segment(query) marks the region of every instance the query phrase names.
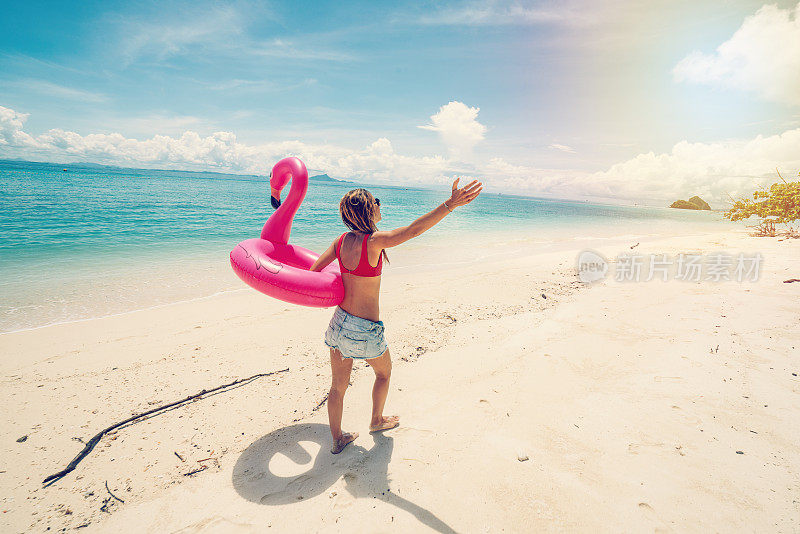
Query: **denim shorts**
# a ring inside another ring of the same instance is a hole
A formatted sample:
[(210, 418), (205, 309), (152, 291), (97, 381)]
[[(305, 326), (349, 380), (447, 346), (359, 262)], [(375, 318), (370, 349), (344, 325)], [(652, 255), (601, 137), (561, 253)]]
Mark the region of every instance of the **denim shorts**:
[(331, 348), (338, 349), (343, 357), (355, 359), (369, 359), (379, 357), (387, 350), (388, 346), (384, 336), (384, 323), (380, 321), (376, 322), (352, 315), (337, 306), (332, 317), (324, 338), (325, 344)]

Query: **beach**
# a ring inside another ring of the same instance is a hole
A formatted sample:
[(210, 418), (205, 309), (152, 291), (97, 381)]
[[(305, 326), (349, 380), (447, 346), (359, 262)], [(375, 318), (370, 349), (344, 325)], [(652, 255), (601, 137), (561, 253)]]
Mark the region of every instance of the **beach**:
[[(113, 315), (246, 289), (230, 268), (227, 255), (242, 240), (259, 236), (264, 223), (274, 211), (270, 205), (268, 177), (158, 170), (0, 161), (0, 333)], [(544, 252), (627, 237), (703, 233), (742, 225), (723, 220), (720, 211), (675, 210), (659, 206), (639, 207), (482, 193), (479, 201), (442, 220), (434, 231), (425, 233), (405, 244), (391, 265), (392, 273), (415, 272)], [(355, 183), (311, 181), (304, 199), (293, 220), (290, 242), (320, 254), (346, 230), (336, 206)], [(384, 200), (380, 229), (405, 226), (449, 197), (450, 192), (361, 183)]]
[[(800, 533), (800, 10), (800, 1), (626, 3), (571, 2), (232, 2), (16, 2), (0, 23), (0, 188), (0, 533), (541, 533)], [(376, 355), (388, 346), (392, 370), (387, 393), (388, 359), (342, 362), (325, 341), (351, 355)]]
[[(576, 257), (589, 243), (534, 253), (443, 265), (425, 272), (384, 269), (381, 314), (394, 365), (386, 413), (400, 415), (401, 427), (381, 434), (367, 433), (372, 371), (358, 362), (345, 401), (343, 428), (361, 434), (341, 455), (332, 456), (324, 399), (330, 382), (329, 354), (321, 339), (333, 310), (291, 306), (246, 289), (116, 315), (0, 334), (3, 406), (0, 528), (5, 532), (81, 530), (87, 532), (307, 532), (690, 531), (796, 531), (800, 526), (800, 377), (800, 283), (782, 283), (797, 276), (800, 241), (750, 237), (744, 228), (726, 231), (593, 242), (591, 248), (613, 261), (621, 253), (659, 254), (762, 253), (763, 263), (756, 281), (619, 281), (609, 277), (589, 285), (577, 280)], [(41, 480), (65, 467), (95, 432), (130, 416), (237, 379), (277, 372), (122, 428), (106, 436), (71, 474), (45, 488)], [(402, 247), (389, 252), (398, 266), (406, 261)]]

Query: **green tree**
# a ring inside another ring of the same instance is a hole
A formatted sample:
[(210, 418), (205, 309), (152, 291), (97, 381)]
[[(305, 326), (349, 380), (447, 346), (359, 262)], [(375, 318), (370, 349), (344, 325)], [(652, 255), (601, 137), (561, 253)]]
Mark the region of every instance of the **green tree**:
[[(775, 169), (783, 183), (777, 182), (771, 185), (769, 189), (763, 188), (753, 193), (753, 199), (743, 198), (738, 200), (731, 198), (733, 204), (730, 209), (722, 215), (732, 221), (747, 219), (752, 216), (757, 216), (760, 220), (759, 224), (755, 225), (757, 235), (764, 236), (776, 236), (775, 224), (790, 224), (800, 219), (800, 181), (788, 182)], [(793, 237), (799, 237), (793, 228), (789, 228), (787, 234)]]

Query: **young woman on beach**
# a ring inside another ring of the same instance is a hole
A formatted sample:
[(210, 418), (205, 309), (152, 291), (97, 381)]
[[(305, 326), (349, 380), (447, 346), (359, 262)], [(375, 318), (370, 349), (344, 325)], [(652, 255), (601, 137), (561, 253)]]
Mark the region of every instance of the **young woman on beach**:
[(375, 224), (381, 220), (380, 201), (365, 189), (354, 189), (343, 196), (339, 208), (343, 221), (350, 231), (337, 238), (312, 266), (310, 271), (320, 271), (336, 258), (339, 262), (344, 286), (344, 298), (334, 312), (325, 336), (325, 344), (330, 347), (332, 382), (327, 401), (330, 428), (333, 440), (332, 453), (337, 454), (359, 436), (357, 432), (341, 432), (344, 393), (349, 385), (353, 359), (365, 360), (375, 372), (375, 380), (372, 392), (372, 412), (369, 429), (371, 433), (396, 427), (399, 423), (399, 416), (383, 416), (383, 409), (387, 397), (392, 364), (388, 347), (384, 337), (384, 324), (379, 319), (379, 295), (383, 259), (388, 259), (385, 249), (397, 246), (425, 232), (458, 207), (467, 204), (476, 198), (482, 189), (482, 184), (476, 180), (459, 190), (457, 178), (453, 183), (451, 198), (407, 226), (380, 232)]

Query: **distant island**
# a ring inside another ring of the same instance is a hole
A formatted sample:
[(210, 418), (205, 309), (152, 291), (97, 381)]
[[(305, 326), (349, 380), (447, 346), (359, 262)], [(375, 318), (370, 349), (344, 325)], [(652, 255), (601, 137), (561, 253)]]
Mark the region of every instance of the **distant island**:
[(699, 210), (711, 210), (709, 204), (704, 201), (698, 196), (692, 196), (688, 201), (682, 200), (678, 200), (672, 203), (669, 207), (672, 208), (686, 209)]
[[(93, 170), (102, 172), (125, 173), (129, 171), (156, 173), (169, 175), (178, 173), (201, 176), (228, 177), (238, 177), (255, 178), (260, 180), (269, 179), (267, 169), (267, 176), (261, 174), (242, 174), (230, 172), (224, 172), (205, 170), (191, 170), (125, 167), (87, 162), (44, 162), (30, 161), (19, 158), (12, 159), (0, 158), (0, 166), (5, 167), (23, 168), (32, 167), (42, 167), (64, 173), (74, 170)], [(309, 176), (309, 181), (325, 182), (339, 184), (353, 184), (357, 182), (333, 178), (325, 173)]]
[(310, 176), (309, 179), (311, 181), (331, 182), (338, 183), (355, 183), (353, 182), (344, 180), (340, 180), (332, 178), (326, 174), (322, 174), (318, 175)]
[(326, 174), (322, 174), (318, 175), (314, 175), (309, 177), (309, 180), (319, 181), (338, 182), (339, 180), (334, 179), (329, 176)]

